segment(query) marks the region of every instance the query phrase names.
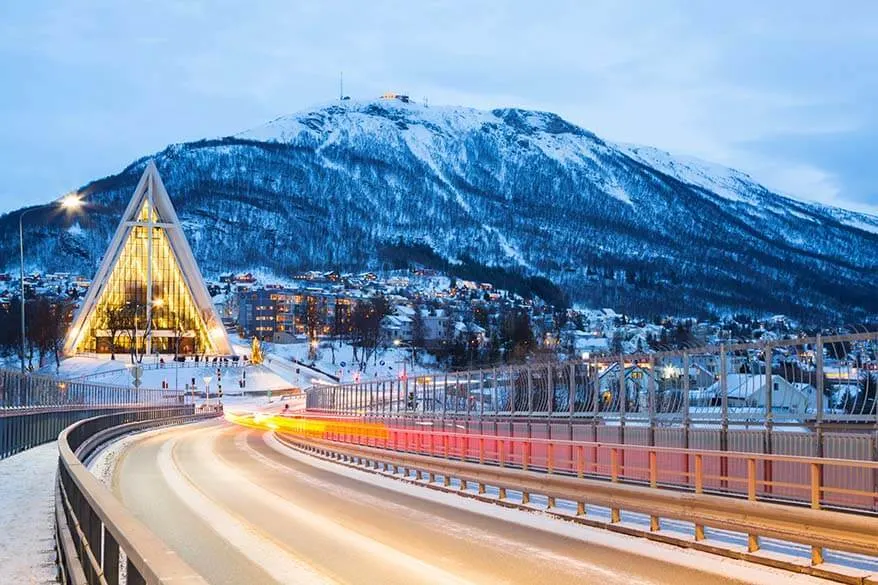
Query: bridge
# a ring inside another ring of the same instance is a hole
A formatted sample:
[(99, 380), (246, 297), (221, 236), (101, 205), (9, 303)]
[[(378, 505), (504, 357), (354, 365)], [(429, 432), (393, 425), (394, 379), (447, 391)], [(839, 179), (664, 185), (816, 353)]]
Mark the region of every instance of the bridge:
[[(226, 406), (225, 412), (195, 403), (192, 396), (165, 390), (130, 390), (90, 381), (66, 381), (4, 371), (0, 377), (0, 445), (4, 456), (58, 437), (59, 463), (56, 490), (56, 538), (61, 579), (65, 583), (417, 583), (557, 582), (662, 583), (819, 582), (878, 583), (878, 418), (870, 378), (875, 334), (744, 344), (511, 367), (309, 388), (304, 410)], [(111, 461), (110, 481), (102, 482), (91, 470), (99, 460)], [(823, 360), (829, 344), (843, 344), (846, 358)]]

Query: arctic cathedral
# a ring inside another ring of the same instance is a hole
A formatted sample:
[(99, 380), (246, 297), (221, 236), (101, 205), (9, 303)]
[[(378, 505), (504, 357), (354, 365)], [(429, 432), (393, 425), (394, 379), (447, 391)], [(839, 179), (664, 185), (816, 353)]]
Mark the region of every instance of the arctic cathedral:
[(150, 160), (136, 188), (88, 292), (72, 323), (65, 342), (65, 353), (127, 351), (133, 347), (140, 353), (207, 354), (232, 354), (228, 336), (215, 310), (201, 274), (155, 164)]

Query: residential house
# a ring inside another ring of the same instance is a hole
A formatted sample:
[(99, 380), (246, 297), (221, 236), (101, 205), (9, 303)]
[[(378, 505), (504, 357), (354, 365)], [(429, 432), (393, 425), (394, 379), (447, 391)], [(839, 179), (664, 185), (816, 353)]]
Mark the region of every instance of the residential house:
[[(726, 381), (728, 407), (765, 408), (770, 391), (772, 411), (803, 413), (813, 409), (816, 402), (816, 393), (805, 388), (796, 386), (778, 375), (771, 375), (770, 390), (766, 386), (766, 376), (762, 374), (729, 374)], [(722, 382), (718, 380), (708, 387), (690, 391), (690, 406), (716, 406), (721, 404)]]

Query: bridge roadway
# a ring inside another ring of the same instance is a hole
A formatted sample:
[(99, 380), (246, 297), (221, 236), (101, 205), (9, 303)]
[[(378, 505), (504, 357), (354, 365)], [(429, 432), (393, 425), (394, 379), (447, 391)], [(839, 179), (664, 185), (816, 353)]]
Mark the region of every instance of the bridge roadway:
[(404, 584), (417, 583), (485, 583), (644, 584), (823, 583), (818, 580), (580, 526), (478, 502), (319, 461), (280, 445), (271, 435), (221, 422), (180, 427), (139, 437), (124, 450), (113, 474), (113, 490), (126, 506), (213, 584), (328, 583)]

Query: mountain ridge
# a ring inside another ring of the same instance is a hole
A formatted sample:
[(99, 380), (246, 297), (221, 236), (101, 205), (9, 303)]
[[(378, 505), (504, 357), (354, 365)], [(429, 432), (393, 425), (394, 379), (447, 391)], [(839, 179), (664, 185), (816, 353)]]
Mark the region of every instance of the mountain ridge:
[[(576, 303), (617, 307), (638, 314), (740, 311), (786, 313), (804, 320), (862, 319), (878, 312), (874, 295), (878, 223), (877, 217), (777, 195), (740, 171), (642, 146), (611, 143), (553, 113), (507, 108), (484, 110), (380, 100), (360, 102), (337, 102), (279, 118), (232, 136), (171, 145), (155, 155), (138, 159), (119, 173), (87, 184), (80, 192), (106, 210), (81, 221), (81, 232), (71, 235), (55, 223), (41, 229), (57, 235), (58, 242), (41, 244), (34, 253), (35, 263), (48, 268), (61, 264), (88, 272), (115, 228), (111, 213), (125, 204), (147, 159), (154, 157), (205, 273), (259, 267), (281, 273), (324, 266), (343, 269), (374, 268), (384, 261), (378, 253), (387, 244), (426, 245), (450, 266), (465, 261), (552, 280)], [(0, 233), (10, 236), (10, 216), (0, 219)]]

